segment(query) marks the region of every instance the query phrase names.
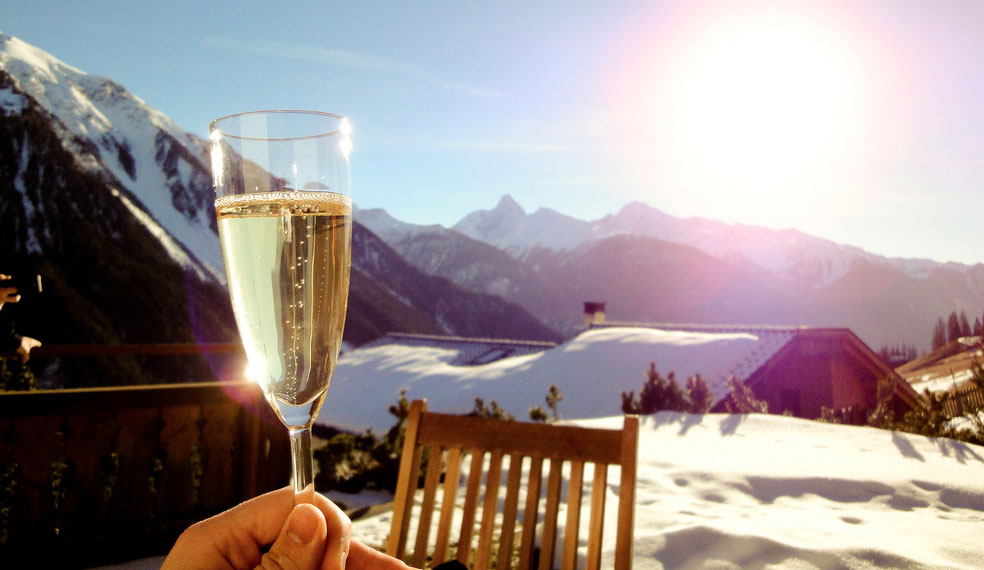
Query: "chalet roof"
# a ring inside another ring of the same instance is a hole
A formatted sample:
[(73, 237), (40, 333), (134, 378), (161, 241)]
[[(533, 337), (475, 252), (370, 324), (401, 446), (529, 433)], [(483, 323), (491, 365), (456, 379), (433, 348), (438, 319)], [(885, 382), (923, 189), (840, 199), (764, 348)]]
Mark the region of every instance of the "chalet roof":
[(918, 392), (946, 392), (964, 389), (972, 376), (972, 368), (975, 363), (984, 361), (984, 352), (981, 347), (981, 337), (964, 337), (953, 341), (930, 353), (897, 368), (896, 372), (901, 376)]
[(489, 363), (508, 357), (524, 355), (542, 351), (555, 347), (558, 343), (547, 341), (537, 341), (508, 339), (476, 338), (408, 333), (390, 333), (381, 338), (366, 344), (365, 348), (389, 344), (399, 344), (407, 346), (424, 346), (455, 350), (458, 354), (449, 364), (456, 366), (471, 366)]
[[(476, 396), (497, 401), (502, 408), (518, 415), (543, 400), (550, 386), (555, 384), (565, 396), (562, 415), (581, 418), (600, 417), (620, 413), (620, 393), (640, 390), (651, 361), (664, 376), (673, 371), (680, 382), (698, 373), (706, 380), (716, 402), (728, 395), (727, 378), (732, 375), (753, 383), (758, 372), (780, 364), (786, 353), (796, 348), (796, 339), (822, 338), (840, 344), (872, 371), (872, 378), (894, 373), (848, 329), (815, 329), (799, 327), (669, 324), (612, 324), (591, 327), (560, 344), (506, 339), (483, 339), (421, 335), (392, 334), (348, 352), (339, 359), (323, 416), (335, 426), (363, 425), (367, 419), (358, 413), (367, 388), (396, 397), (405, 388), (411, 398), (426, 397), (434, 410), (458, 413), (471, 409)], [(899, 384), (915, 398), (915, 393), (899, 378)]]
[[(748, 381), (798, 335), (854, 335), (847, 329), (795, 326), (673, 323), (649, 323), (607, 322), (592, 325), (560, 346), (567, 349), (576, 344), (585, 332), (613, 329), (638, 329), (667, 332), (661, 337), (646, 340), (643, 344), (646, 359), (656, 362), (657, 368), (663, 374), (674, 372), (681, 383), (694, 374), (700, 374), (707, 382), (716, 403), (729, 393), (727, 383), (730, 375)], [(367, 348), (386, 345), (419, 346), (450, 350), (456, 353), (447, 363), (453, 366), (475, 366), (493, 363), (511, 357), (531, 354), (556, 348), (558, 344), (550, 342), (396, 333), (392, 333), (363, 346)], [(641, 379), (632, 389), (637, 390), (642, 383)]]
[[(715, 358), (719, 353), (709, 351), (701, 364), (706, 368), (695, 370), (707, 381), (715, 402), (725, 397), (728, 393), (727, 381), (731, 375), (743, 380), (747, 380), (768, 361), (772, 358), (800, 332), (809, 329), (801, 326), (744, 325), (678, 323), (649, 323), (611, 322), (595, 324), (589, 328), (637, 327), (688, 333), (695, 333), (712, 337), (717, 334), (723, 338), (729, 335), (746, 335), (752, 342), (746, 343), (741, 351), (724, 358)], [(693, 375), (680, 370), (676, 370), (678, 374)], [(660, 370), (664, 375), (671, 370)], [(677, 379), (682, 383), (687, 377)]]

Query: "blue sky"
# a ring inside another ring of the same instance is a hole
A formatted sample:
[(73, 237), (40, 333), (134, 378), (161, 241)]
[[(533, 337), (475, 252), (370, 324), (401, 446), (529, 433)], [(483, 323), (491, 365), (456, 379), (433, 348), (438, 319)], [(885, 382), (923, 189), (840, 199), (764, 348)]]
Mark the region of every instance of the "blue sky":
[(353, 197), (359, 207), (382, 207), (406, 222), (452, 224), (471, 211), (492, 208), (502, 194), (509, 193), (529, 212), (545, 206), (582, 219), (597, 219), (637, 199), (672, 214), (802, 231), (886, 255), (977, 263), (984, 261), (984, 66), (984, 1), (755, 2), (497, 1), (493, 2), (192, 2), (142, 3), (115, 1), (9, 3), (0, 13), (0, 28), (87, 72), (111, 77), (189, 130), (205, 136), (209, 120), (229, 113), (266, 108), (311, 108), (347, 115), (354, 126)]

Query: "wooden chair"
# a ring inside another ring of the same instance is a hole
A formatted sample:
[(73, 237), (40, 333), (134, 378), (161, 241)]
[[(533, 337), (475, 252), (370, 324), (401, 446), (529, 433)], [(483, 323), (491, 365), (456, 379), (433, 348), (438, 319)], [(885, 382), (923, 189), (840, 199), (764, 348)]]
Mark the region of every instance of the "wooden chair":
[[(626, 416), (622, 430), (598, 429), (490, 419), (426, 412), (426, 402), (417, 399), (411, 403), (386, 553), (404, 559), (416, 567), (433, 566), (450, 559), (447, 552), (457, 543), (453, 558), (476, 570), (489, 569), (495, 555), (495, 569), (509, 568), (518, 557), (518, 568), (532, 568), (536, 556), (543, 462), (549, 460), (545, 505), (540, 524), (539, 569), (552, 568), (558, 531), (558, 509), (562, 499), (563, 462), (569, 462), (566, 520), (560, 568), (575, 569), (578, 561), (577, 551), (585, 463), (594, 464), (588, 527), (586, 569), (600, 569), (608, 465), (621, 465), (619, 489), (614, 569), (627, 570), (631, 567), (638, 430), (638, 417)], [(428, 459), (412, 554), (405, 551), (423, 456)], [(458, 518), (455, 512), (464, 455), (471, 454), (458, 535), (452, 538), (452, 521)], [(430, 537), (437, 493), (443, 477), (443, 491), (435, 540)], [(504, 501), (499, 509), (500, 485), (505, 456), (509, 461)], [(525, 464), (528, 473), (522, 521), (517, 521)], [(472, 553), (478, 505), (482, 503), (480, 524), (477, 530), (477, 547)], [(479, 501), (483, 470), (485, 490)], [(513, 548), (518, 537), (518, 549)]]

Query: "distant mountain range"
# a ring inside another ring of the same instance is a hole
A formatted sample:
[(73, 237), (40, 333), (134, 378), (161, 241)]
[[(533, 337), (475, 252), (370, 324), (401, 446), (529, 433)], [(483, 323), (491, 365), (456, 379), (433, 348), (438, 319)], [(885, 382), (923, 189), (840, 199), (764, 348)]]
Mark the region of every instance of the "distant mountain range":
[[(902, 342), (927, 346), (935, 319), (957, 309), (976, 316), (984, 306), (984, 265), (942, 264), (926, 260), (889, 259), (791, 230), (781, 231), (670, 216), (641, 203), (628, 204), (617, 214), (593, 221), (578, 220), (545, 208), (529, 214), (506, 195), (494, 209), (471, 213), (453, 227), (407, 225), (381, 210), (355, 210), (351, 302), (345, 334), (349, 344), (360, 344), (391, 331), (558, 341), (578, 328), (582, 301), (605, 301), (611, 320), (848, 326), (874, 347)], [(0, 36), (0, 272), (42, 274), (46, 292), (5, 308), (23, 331), (49, 344), (94, 344), (219, 341), (236, 339), (217, 237), (206, 143), (110, 79), (89, 75), (12, 36)], [(175, 372), (162, 364), (159, 373), (143, 361), (77, 366), (61, 362), (56, 373), (77, 383), (105, 383), (108, 377), (158, 381)], [(207, 365), (198, 363), (186, 374), (209, 375)]]
[(609, 319), (624, 321), (771, 324), (849, 327), (875, 348), (902, 343), (928, 347), (934, 322), (952, 311), (966, 311), (972, 321), (984, 308), (984, 266), (885, 257), (792, 230), (773, 230), (696, 218), (676, 218), (642, 203), (629, 203), (618, 213), (593, 221), (579, 220), (545, 208), (527, 214), (508, 194), (493, 209), (473, 212), (451, 228), (402, 223), (381, 210), (357, 210), (356, 217), (423, 271), (445, 277), (465, 287), (503, 296), (525, 307), (549, 325), (568, 334), (581, 323), (578, 311), (581, 301), (606, 301)]

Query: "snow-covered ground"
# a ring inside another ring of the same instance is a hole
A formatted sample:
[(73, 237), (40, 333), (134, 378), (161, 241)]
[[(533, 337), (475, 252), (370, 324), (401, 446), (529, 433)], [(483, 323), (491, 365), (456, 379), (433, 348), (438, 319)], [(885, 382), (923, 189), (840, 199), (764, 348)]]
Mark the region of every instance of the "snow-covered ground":
[[(712, 568), (984, 568), (984, 447), (869, 428), (834, 425), (780, 416), (698, 415), (662, 413), (643, 419), (640, 437), (636, 514), (634, 569)], [(581, 425), (620, 427), (619, 392), (641, 386), (648, 363), (654, 360), (663, 375), (673, 370), (681, 380), (698, 371), (707, 377), (727, 373), (730, 365), (708, 365), (732, 362), (771, 340), (746, 334), (710, 334), (644, 329), (593, 329), (551, 350), (471, 367), (451, 366), (455, 350), (390, 344), (353, 350), (341, 358), (321, 419), (359, 430), (371, 427), (379, 434), (394, 423), (385, 410), (405, 387), (410, 398), (428, 398), (431, 410), (468, 412), (476, 396), (497, 402), (522, 420), (529, 406), (542, 404), (548, 385), (557, 383), (565, 397), (559, 407), (564, 418)], [(391, 515), (385, 513), (355, 522), (355, 535), (371, 544), (382, 545), (388, 533)], [(363, 505), (365, 498), (337, 497), (344, 502)], [(610, 488), (610, 505), (617, 490)]]
[[(984, 542), (980, 531), (984, 522), (984, 447), (875, 429), (834, 425), (780, 416), (712, 414), (701, 416), (663, 412), (643, 419), (640, 438), (633, 567), (637, 569), (836, 568), (974, 569), (984, 567)], [(371, 544), (382, 545), (389, 531), (390, 512), (355, 521), (355, 536)], [(575, 422), (581, 425), (619, 427), (620, 417)], [(607, 534), (606, 562), (610, 566), (613, 535)], [(609, 505), (618, 490), (609, 487)]]
[[(869, 428), (833, 425), (780, 416), (711, 414), (702, 416), (663, 412), (643, 419), (640, 436), (633, 569), (812, 569), (817, 568), (978, 569), (984, 567), (984, 447)], [(390, 512), (354, 521), (354, 536), (369, 544), (381, 546), (389, 533)], [(385, 496), (334, 496), (354, 507), (389, 499)], [(621, 417), (576, 421), (581, 426), (619, 427)], [(117, 570), (158, 567), (160, 557), (112, 567)], [(607, 533), (603, 567), (611, 567), (613, 533)], [(608, 488), (608, 504), (614, 504), (616, 489)], [(610, 473), (610, 485), (617, 485), (618, 477)]]
[[(641, 420), (634, 541), (634, 569), (792, 569), (831, 568), (984, 569), (984, 447), (869, 428), (834, 425), (782, 416), (709, 414), (695, 415), (663, 412)], [(548, 385), (557, 383), (565, 397), (559, 408), (566, 421), (587, 426), (620, 427), (619, 390), (639, 388), (650, 360), (665, 374), (672, 370), (682, 379), (698, 371), (707, 376), (728, 372), (729, 365), (708, 371), (710, 362), (726, 363), (771, 346), (771, 340), (742, 333), (713, 334), (645, 329), (593, 329), (551, 350), (477, 366), (451, 366), (456, 350), (386, 344), (349, 351), (341, 360), (320, 419), (356, 430), (370, 428), (380, 434), (394, 422), (386, 410), (405, 386), (410, 398), (427, 398), (432, 410), (469, 412), (476, 396), (496, 401), (522, 419), (528, 406), (542, 404)], [(356, 537), (376, 547), (385, 544), (392, 516), (385, 512), (354, 521)], [(351, 509), (392, 499), (381, 494), (330, 495)], [(603, 567), (611, 567), (613, 531), (607, 533)], [(615, 504), (618, 476), (611, 472), (608, 505)]]

